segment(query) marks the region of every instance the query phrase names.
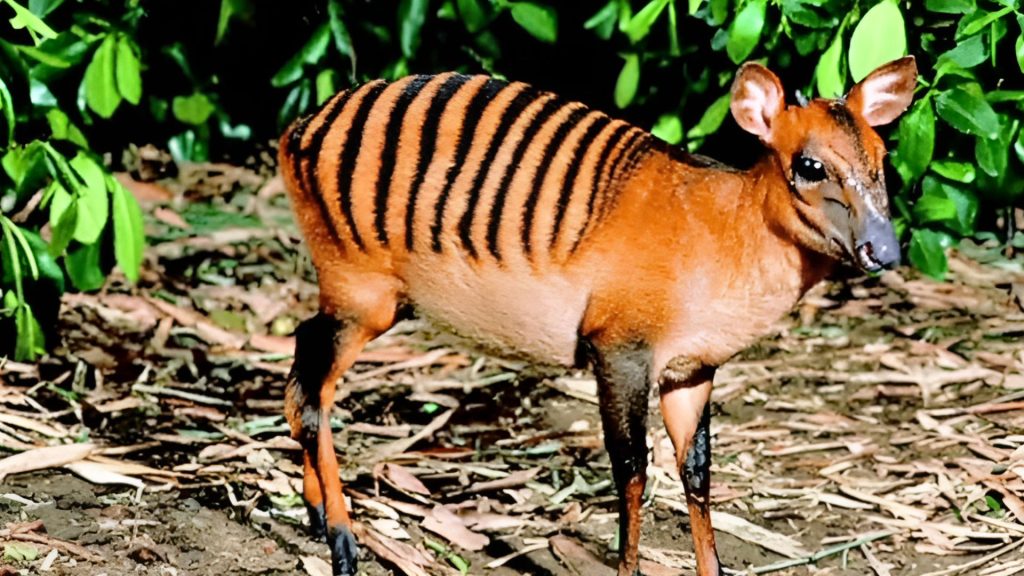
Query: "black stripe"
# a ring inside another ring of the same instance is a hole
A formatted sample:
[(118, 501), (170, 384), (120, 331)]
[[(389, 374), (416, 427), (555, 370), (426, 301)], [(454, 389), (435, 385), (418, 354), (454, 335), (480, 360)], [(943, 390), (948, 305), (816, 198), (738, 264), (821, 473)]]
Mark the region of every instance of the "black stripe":
[(356, 163), (361, 146), (365, 125), (374, 104), (387, 85), (384, 81), (378, 81), (373, 84), (367, 85), (365, 89), (366, 93), (360, 101), (348, 130), (348, 137), (345, 142), (338, 168), (338, 179), (339, 201), (353, 241), (362, 251), (365, 247), (364, 242), (356, 226), (353, 213), (351, 191)]
[[(651, 148), (652, 141), (644, 131), (640, 130), (636, 131), (626, 147), (617, 159), (609, 177), (609, 186), (613, 186), (618, 179), (629, 174), (641, 156)], [(601, 212), (598, 218), (603, 218), (608, 210), (608, 206), (612, 202), (606, 202), (601, 208)]]
[(569, 253), (574, 253), (576, 250), (590, 224), (592, 218), (596, 200), (599, 191), (601, 187), (601, 177), (605, 167), (608, 163), (611, 153), (625, 134), (631, 127), (627, 124), (620, 124), (609, 137), (602, 148), (595, 167), (587, 204), (587, 212), (583, 225), (580, 229), (579, 233), (572, 246)]
[(346, 91), (334, 99), (322, 122), (313, 134), (308, 147), (303, 151), (303, 155), (310, 151), (315, 154), (307, 159), (305, 180), (311, 197), (315, 198), (323, 219), (329, 230), (333, 241), (340, 244), (340, 237), (336, 225), (329, 212), (321, 191), (318, 174), (319, 154), (323, 141), (332, 126), (352, 95), (353, 91)]
[(381, 163), (377, 181), (377, 187), (375, 199), (375, 227), (378, 239), (383, 245), (387, 246), (389, 242), (386, 224), (388, 195), (396, 162), (397, 150), (402, 130), (403, 121), (410, 104), (432, 77), (427, 75), (418, 75), (409, 82), (398, 97), (391, 112), (385, 132), (385, 139), (380, 159)]
[(571, 129), (577, 125), (583, 117), (589, 113), (588, 109), (582, 106), (573, 110), (557, 129), (555, 133), (547, 144), (542, 158), (534, 175), (531, 192), (524, 207), (523, 219), (521, 231), (521, 238), (524, 250), (528, 256), (532, 253), (530, 235), (534, 214), (545, 176), (555, 156)]
[(650, 139), (641, 131), (641, 137), (638, 141), (636, 146), (628, 153), (625, 164), (622, 171), (623, 175), (629, 174), (633, 168), (650, 148), (651, 146)]
[(485, 155), (478, 167), (469, 195), (466, 209), (459, 221), (459, 232), (462, 243), (472, 257), (476, 258), (478, 254), (471, 238), (473, 220), (483, 185), (498, 152), (512, 126), (528, 105), (537, 99), (538, 95), (537, 91), (529, 87), (524, 87), (513, 99), (502, 113), (502, 117), (496, 130), (490, 134), (490, 141)]
[(425, 114), (423, 125), (420, 130), (420, 139), (419, 156), (416, 173), (409, 191), (409, 198), (407, 203), (405, 241), (407, 250), (411, 251), (413, 247), (414, 229), (414, 221), (419, 190), (431, 163), (436, 149), (438, 127), (444, 114), (445, 107), (460, 89), (470, 80), (470, 76), (459, 74), (455, 74), (445, 80), (433, 96), (429, 107)]
[(576, 147), (572, 160), (564, 176), (561, 193), (556, 208), (555, 220), (549, 244), (549, 248), (553, 249), (556, 244), (561, 233), (561, 225), (568, 208), (579, 172), (587, 156), (590, 147), (597, 136), (611, 121), (609, 117), (600, 115), (589, 125)]
[(609, 182), (613, 182), (623, 162), (628, 156), (631, 149), (642, 136), (643, 132), (639, 130), (634, 130), (631, 135), (627, 140), (613, 162), (609, 171)]
[(293, 178), (299, 185), (308, 191), (309, 186), (305, 179), (302, 164), (301, 143), (302, 138), (308, 128), (311, 119), (314, 115), (309, 115), (297, 121), (292, 127), (289, 136), (286, 148), (293, 174)]
[(443, 229), (445, 210), (453, 181), (461, 170), (472, 145), (476, 128), (485, 109), (498, 93), (507, 86), (506, 82), (489, 78), (475, 94), (466, 110), (461, 130), (458, 136), (458, 143), (456, 153), (452, 164), (447, 171), (440, 195), (434, 209), (435, 214), (432, 229), (432, 247), (435, 252), (441, 252), (441, 236)]
[(290, 154), (294, 155), (299, 152), (302, 138), (311, 121), (315, 116), (315, 114), (310, 114), (300, 118), (293, 123), (289, 136), (287, 144), (287, 149)]
[(509, 186), (530, 144), (547, 120), (565, 105), (564, 101), (553, 96), (547, 100), (542, 108), (533, 118), (530, 124), (525, 130), (513, 154), (511, 161), (506, 167), (490, 210), (487, 239), (489, 251), (493, 254), (496, 259), (501, 260), (500, 251), (498, 247), (498, 239)]

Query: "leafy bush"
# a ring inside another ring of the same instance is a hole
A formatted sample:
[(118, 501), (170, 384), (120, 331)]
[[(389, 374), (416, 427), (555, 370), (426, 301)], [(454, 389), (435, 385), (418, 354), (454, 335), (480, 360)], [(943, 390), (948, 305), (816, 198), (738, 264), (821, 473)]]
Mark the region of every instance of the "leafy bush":
[[(104, 168), (101, 159), (91, 152), (84, 134), (55, 101), (48, 87), (62, 69), (71, 66), (71, 58), (82, 58), (92, 43), (97, 46), (84, 76), (86, 102), (100, 116), (110, 116), (123, 99), (137, 103), (141, 86), (135, 46), (129, 38), (112, 32), (80, 38), (69, 45), (70, 38), (59, 35), (36, 14), (13, 0), (5, 0), (14, 11), (13, 28), (25, 30), (29, 44), (1, 43), (0, 107), (3, 113), (3, 132), (0, 144), (4, 180), (0, 181), (0, 211), (2, 270), (0, 277), (0, 316), (7, 319), (0, 327), (5, 343), (13, 342), (15, 359), (32, 359), (45, 351), (42, 318), (46, 319), (44, 328), (52, 329), (66, 276), (78, 290), (94, 290), (100, 288), (111, 265), (106, 257), (109, 251), (129, 279), (138, 279), (144, 241), (141, 211), (133, 196)], [(41, 121), (49, 128), (47, 137), (27, 137)], [(12, 328), (18, 338), (9, 338)], [(35, 6), (45, 14), (46, 6)]]
[[(930, 276), (942, 278), (948, 269), (944, 249), (967, 237), (1022, 247), (1022, 234), (1013, 235), (1014, 212), (1024, 188), (1024, 86), (1024, 20), (1017, 0), (609, 0), (604, 3), (490, 0), (321, 0), (298, 3), (257, 3), (253, 0), (182, 0), (172, 3), (141, 3), (137, 0), (0, 0), (13, 14), (11, 34), (0, 42), (3, 173), (0, 182), (3, 313), (19, 335), (16, 357), (29, 358), (43, 350), (41, 334), (54, 322), (55, 299), (67, 283), (79, 290), (97, 289), (115, 262), (134, 280), (142, 254), (141, 216), (132, 198), (110, 175), (127, 143), (153, 142), (168, 147), (178, 161), (201, 161), (213, 157), (243, 159), (276, 138), (285, 124), (339, 90), (372, 78), (448, 70), (489, 73), (525, 81), (619, 114), (672, 143), (741, 166), (758, 154), (757, 141), (739, 131), (728, 112), (728, 89), (738, 63), (752, 58), (766, 64), (804, 95), (839, 96), (880, 63), (908, 53), (916, 55), (922, 76), (915, 104), (896, 126), (884, 129), (891, 153), (894, 217), (912, 263)], [(100, 159), (105, 152), (115, 159), (108, 169)]]

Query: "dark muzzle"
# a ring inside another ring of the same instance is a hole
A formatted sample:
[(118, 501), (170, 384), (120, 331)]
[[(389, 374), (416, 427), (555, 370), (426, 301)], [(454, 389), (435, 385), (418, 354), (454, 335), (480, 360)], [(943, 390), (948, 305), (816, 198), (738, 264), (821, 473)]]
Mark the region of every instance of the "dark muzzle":
[(885, 269), (890, 269), (899, 265), (901, 260), (899, 243), (892, 224), (889, 220), (878, 216), (870, 216), (865, 222), (861, 232), (858, 236), (855, 251), (857, 263), (866, 271), (875, 272)]

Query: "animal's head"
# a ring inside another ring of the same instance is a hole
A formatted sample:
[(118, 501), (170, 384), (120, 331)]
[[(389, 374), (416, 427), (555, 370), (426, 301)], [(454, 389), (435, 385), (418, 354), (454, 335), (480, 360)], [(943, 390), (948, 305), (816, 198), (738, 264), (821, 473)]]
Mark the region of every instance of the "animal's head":
[(787, 107), (781, 82), (770, 70), (756, 63), (748, 63), (741, 67), (732, 86), (731, 110), (738, 124), (745, 130), (759, 137), (775, 155), (789, 185), (798, 222), (792, 227), (802, 242), (821, 252), (837, 258), (847, 258), (866, 270), (875, 271), (900, 264), (900, 249), (890, 220), (883, 165), (886, 148), (873, 127), (891, 123), (906, 110), (912, 99), (917, 73), (914, 57), (906, 57), (881, 66), (852, 88), (845, 98), (815, 100)]

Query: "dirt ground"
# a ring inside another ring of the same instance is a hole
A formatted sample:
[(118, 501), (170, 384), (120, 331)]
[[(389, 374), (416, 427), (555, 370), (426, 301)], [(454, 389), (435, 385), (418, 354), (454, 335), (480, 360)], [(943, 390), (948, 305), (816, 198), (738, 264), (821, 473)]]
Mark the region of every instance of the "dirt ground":
[[(184, 166), (176, 178), (130, 185), (145, 207), (151, 243), (142, 281), (134, 286), (115, 276), (99, 294), (66, 294), (61, 315), (63, 342), (38, 365), (0, 364), (0, 447), (15, 457), (0, 461), (1, 574), (174, 575), (327, 574), (327, 547), (305, 537), (299, 455), (281, 416), (284, 380), (291, 362), (291, 330), (316, 307), (314, 278), (277, 182), (266, 168)], [(714, 398), (712, 491), (720, 554), (727, 567), (744, 574), (1008, 576), (1024, 572), (1024, 281), (1021, 260), (1006, 260), (995, 246), (969, 245), (951, 259), (951, 282), (935, 283), (906, 268), (874, 278), (852, 276), (821, 284), (772, 334), (719, 371)], [(471, 351), (419, 321), (405, 321), (368, 347), (340, 390), (335, 410), (335, 440), (359, 528), (363, 574), (614, 575), (615, 498), (602, 442), (593, 378), (584, 371), (543, 370)], [(685, 506), (670, 447), (652, 396), (649, 480), (645, 499), (642, 556), (647, 576), (694, 573)]]

